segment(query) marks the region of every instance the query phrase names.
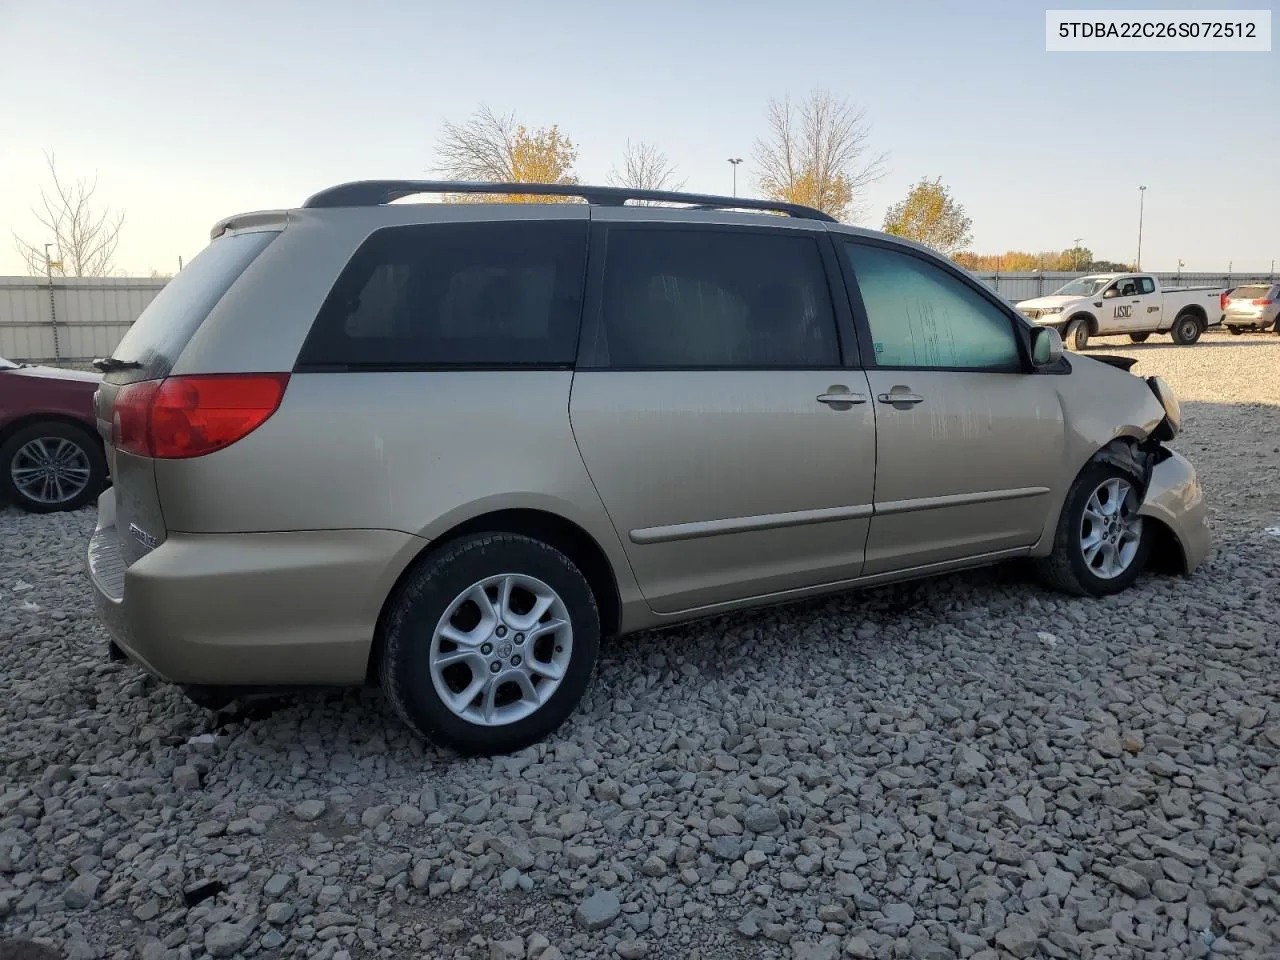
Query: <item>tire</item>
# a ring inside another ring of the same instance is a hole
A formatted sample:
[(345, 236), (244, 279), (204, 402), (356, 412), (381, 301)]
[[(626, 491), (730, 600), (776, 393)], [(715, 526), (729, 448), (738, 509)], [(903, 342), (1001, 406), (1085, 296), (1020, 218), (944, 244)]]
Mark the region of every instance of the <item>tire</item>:
[(104, 488), (106, 469), (105, 455), (98, 439), (85, 428), (63, 422), (50, 421), (28, 425), (18, 430), (0, 448), (0, 497), (34, 514), (78, 509), (97, 496)]
[[(522, 535), (488, 532), (443, 545), (407, 577), (398, 590), (385, 619), (379, 668), (380, 685), (395, 711), (410, 729), (425, 739), (463, 754), (496, 754), (516, 751), (542, 740), (562, 725), (586, 693), (595, 667), (601, 628), (597, 602), (587, 580), (574, 562), (550, 544)], [(501, 608), (509, 625), (487, 625), (477, 598), (482, 591), (490, 610)], [(532, 613), (531, 598), (550, 605), (537, 623), (522, 627), (519, 618)], [(459, 693), (476, 688), (459, 710), (445, 702), (441, 691)], [(488, 672), (498, 663), (497, 684), (490, 703)], [(525, 646), (525, 631), (542, 634)], [(559, 680), (546, 675), (559, 664)], [(482, 714), (487, 705), (495, 709), (489, 719)], [(447, 665), (436, 661), (460, 653)], [(562, 623), (558, 628), (544, 629), (554, 620)], [(543, 702), (534, 706), (528, 691)]]
[(1194, 313), (1187, 311), (1178, 315), (1171, 329), (1171, 336), (1174, 342), (1180, 345), (1187, 345), (1194, 344), (1200, 337), (1204, 331), (1204, 325), (1200, 318)]
[(1147, 341), (1150, 335), (1148, 331), (1141, 333), (1134, 333), (1129, 335), (1130, 340), (1134, 343), (1143, 343)]
[[(1151, 549), (1151, 531), (1149, 522), (1135, 515), (1140, 499), (1137, 480), (1130, 474), (1110, 464), (1095, 461), (1083, 470), (1069, 490), (1058, 522), (1051, 554), (1038, 562), (1042, 576), (1055, 589), (1075, 595), (1096, 597), (1117, 593), (1131, 586), (1144, 569)], [(1116, 481), (1121, 490), (1127, 486), (1129, 493), (1120, 504), (1131, 521), (1120, 527), (1119, 540), (1111, 541), (1094, 517), (1108, 518), (1105, 511), (1109, 503), (1118, 502), (1109, 494), (1102, 496), (1103, 489), (1118, 493)], [(1087, 554), (1084, 543), (1097, 530), (1103, 535), (1102, 549)], [(1107, 569), (1107, 542), (1114, 541), (1116, 562), (1124, 561), (1122, 569)], [(1125, 538), (1126, 530), (1134, 539)], [(1090, 518), (1086, 529), (1086, 511)], [(1100, 515), (1097, 506), (1104, 508)]]
[(1227, 328), (1230, 334), (1234, 336), (1239, 336), (1243, 334), (1243, 329), (1237, 326), (1228, 326)]
[(1077, 352), (1087, 349), (1091, 332), (1091, 327), (1088, 320), (1082, 318), (1071, 321), (1067, 326), (1064, 341), (1068, 348)]

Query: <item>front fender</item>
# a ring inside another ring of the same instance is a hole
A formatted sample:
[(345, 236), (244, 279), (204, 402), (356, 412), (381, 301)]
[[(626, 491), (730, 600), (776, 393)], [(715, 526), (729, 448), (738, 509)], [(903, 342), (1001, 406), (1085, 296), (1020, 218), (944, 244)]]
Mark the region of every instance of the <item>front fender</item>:
[(1152, 467), (1151, 478), (1139, 509), (1139, 515), (1159, 521), (1170, 531), (1181, 549), (1183, 573), (1191, 574), (1207, 556), (1210, 544), (1210, 535), (1207, 523), (1207, 508), (1193, 466), (1181, 455), (1166, 449), (1167, 456)]
[(1057, 379), (1057, 392), (1062, 408), (1065, 428), (1063, 458), (1055, 487), (1055, 504), (1048, 512), (1041, 536), (1031, 553), (1035, 556), (1046, 556), (1052, 549), (1059, 515), (1068, 492), (1081, 471), (1101, 452), (1116, 443), (1142, 442), (1150, 437), (1166, 416), (1163, 407), (1144, 379), (1083, 355), (1071, 354), (1069, 375)]

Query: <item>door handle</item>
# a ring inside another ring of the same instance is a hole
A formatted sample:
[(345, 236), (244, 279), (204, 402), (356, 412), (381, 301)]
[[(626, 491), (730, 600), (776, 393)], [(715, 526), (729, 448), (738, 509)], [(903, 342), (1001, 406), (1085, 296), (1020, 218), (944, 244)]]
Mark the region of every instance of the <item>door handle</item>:
[(816, 397), (817, 401), (828, 405), (836, 409), (847, 409), (856, 404), (862, 404), (868, 402), (865, 395), (850, 392), (847, 387), (833, 385), (827, 392)]
[(881, 403), (893, 405), (915, 405), (923, 402), (925, 397), (911, 392), (905, 387), (895, 387), (891, 391), (879, 394), (877, 398)]

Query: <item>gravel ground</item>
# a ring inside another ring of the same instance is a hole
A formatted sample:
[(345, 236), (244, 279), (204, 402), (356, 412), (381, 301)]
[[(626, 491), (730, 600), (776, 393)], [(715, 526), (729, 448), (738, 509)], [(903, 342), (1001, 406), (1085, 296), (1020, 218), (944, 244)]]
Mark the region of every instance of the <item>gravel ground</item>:
[(0, 636), (7, 653), (0, 681), (0, 921), (4, 936), (46, 939), (69, 958), (374, 957), (1012, 957), (1280, 956), (1280, 529), (1280, 417), (1280, 336), (1210, 337), (1194, 348), (1100, 343), (1096, 350), (1139, 356), (1138, 371), (1163, 373), (1184, 397), (1186, 429), (1178, 444), (1198, 465), (1211, 500), (1216, 552), (1192, 579), (1151, 576), (1123, 596), (1095, 602), (1046, 593), (1014, 566), (722, 619), (621, 641), (605, 652), (595, 691), (563, 734), (513, 757), (461, 762), (411, 741), (374, 692), (307, 696), (232, 715), (207, 714), (129, 665), (108, 663), (80, 563), (92, 512), (42, 518), (0, 511)]

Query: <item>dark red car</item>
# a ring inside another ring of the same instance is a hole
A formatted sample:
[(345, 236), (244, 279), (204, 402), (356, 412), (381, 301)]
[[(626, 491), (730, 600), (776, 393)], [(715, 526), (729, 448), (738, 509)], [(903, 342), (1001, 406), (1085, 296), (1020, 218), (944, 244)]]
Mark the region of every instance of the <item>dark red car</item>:
[(36, 513), (76, 509), (97, 496), (104, 487), (107, 469), (102, 442), (97, 432), (93, 398), (100, 382), (100, 374), (11, 362), (0, 357), (0, 499)]

